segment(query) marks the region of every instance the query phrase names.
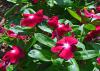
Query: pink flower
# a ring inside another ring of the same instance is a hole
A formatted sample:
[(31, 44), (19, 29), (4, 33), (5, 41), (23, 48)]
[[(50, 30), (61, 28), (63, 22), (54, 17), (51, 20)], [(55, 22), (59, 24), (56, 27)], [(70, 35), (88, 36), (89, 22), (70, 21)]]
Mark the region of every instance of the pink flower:
[(96, 7), (96, 11), (100, 13), (100, 5)]
[(9, 66), (11, 64), (17, 63), (19, 59), (24, 57), (24, 53), (22, 49), (20, 47), (16, 46), (12, 46), (12, 50), (9, 51), (5, 53), (5, 55), (3, 57), (1, 62), (0, 63), (0, 68), (2, 71), (6, 71), (7, 66)]
[(51, 36), (52, 39), (56, 37), (57, 37), (58, 40), (61, 36), (64, 36), (64, 34), (72, 30), (70, 26), (68, 24), (64, 25), (66, 24), (60, 24), (58, 21), (58, 17), (56, 16), (54, 16), (48, 20), (48, 24), (49, 26), (54, 28), (54, 31), (52, 33), (52, 38)]
[(24, 40), (28, 37), (24, 35), (17, 35), (16, 39), (17, 38), (18, 38), (22, 40)]
[(43, 10), (40, 10), (34, 14), (23, 14), (23, 18), (24, 17), (21, 21), (21, 26), (26, 27), (33, 27), (38, 24), (42, 22), (43, 20)]
[(0, 71), (6, 71), (6, 69), (9, 63), (7, 63), (3, 61), (1, 61), (0, 64)]
[(100, 16), (96, 15), (93, 10), (91, 12), (87, 12), (89, 11), (85, 8), (84, 9), (84, 13), (87, 18), (93, 18), (100, 19)]
[(90, 31), (85, 38), (86, 41), (89, 41), (96, 37), (96, 36), (100, 34), (100, 26), (98, 26), (100, 25), (96, 26), (96, 30)]
[(16, 33), (10, 30), (8, 30), (7, 33), (8, 36), (12, 38), (17, 38), (23, 40), (27, 38), (27, 36), (23, 35), (16, 34)]
[(11, 22), (10, 27), (15, 27), (16, 26), (13, 22), (12, 24)]
[(99, 57), (95, 60), (97, 60), (98, 65), (100, 65), (100, 57)]
[(0, 33), (4, 33), (5, 32), (5, 28), (1, 26), (0, 27)]
[(76, 45), (78, 41), (76, 38), (72, 37), (65, 37), (63, 38), (56, 43), (56, 46), (52, 47), (51, 50), (53, 53), (57, 53), (59, 57), (64, 59), (67, 60), (68, 60), (74, 57), (74, 54), (73, 53), (76, 49), (75, 43)]
[(59, 24), (58, 21), (58, 17), (56, 16), (54, 16), (48, 20), (48, 24), (50, 27), (57, 28)]
[(7, 33), (8, 36), (12, 38), (16, 38), (17, 36), (17, 34), (10, 30), (8, 30)]
[(59, 39), (59, 37), (64, 36), (64, 34), (72, 30), (72, 29), (68, 24), (64, 25), (66, 24), (59, 24), (57, 28), (52, 32), (52, 39), (56, 37)]
[[(33, 3), (38, 3), (38, 0), (33, 0)], [(45, 0), (42, 0), (42, 2), (45, 2)]]
[(33, 0), (33, 3), (37, 3), (39, 1), (37, 0)]
[(7, 52), (6, 53), (3, 57), (2, 60), (4, 61), (8, 61), (8, 59), (10, 63), (17, 63), (19, 59), (24, 57), (24, 53), (22, 49), (20, 47), (16, 46), (12, 46), (12, 50), (11, 50)]

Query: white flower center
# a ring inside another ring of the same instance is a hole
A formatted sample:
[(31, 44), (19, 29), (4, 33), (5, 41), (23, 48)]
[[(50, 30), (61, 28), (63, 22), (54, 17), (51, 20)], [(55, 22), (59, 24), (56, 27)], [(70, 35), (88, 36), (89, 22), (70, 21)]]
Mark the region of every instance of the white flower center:
[(29, 16), (30, 19), (34, 18), (34, 16)]
[(63, 47), (65, 48), (69, 48), (71, 46), (67, 43), (64, 43)]
[(12, 53), (15, 53), (17, 51), (15, 50), (11, 50)]
[(60, 24), (58, 26), (59, 28), (64, 26)]

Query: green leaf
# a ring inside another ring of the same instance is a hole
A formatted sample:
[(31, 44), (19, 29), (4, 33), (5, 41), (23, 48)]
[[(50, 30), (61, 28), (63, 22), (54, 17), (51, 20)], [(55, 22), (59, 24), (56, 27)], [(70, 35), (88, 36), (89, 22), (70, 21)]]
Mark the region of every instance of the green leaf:
[(95, 30), (96, 29), (94, 25), (90, 24), (87, 24), (83, 27), (89, 30)]
[(13, 71), (13, 65), (11, 65), (7, 67), (7, 71)]
[(35, 36), (36, 40), (45, 45), (49, 47), (51, 47), (55, 46), (55, 42), (49, 37), (41, 33), (35, 33)]
[(67, 10), (70, 14), (72, 16), (76, 19), (80, 21), (81, 23), (82, 20), (80, 16), (74, 11), (68, 8), (67, 9)]
[(100, 43), (98, 43), (90, 42), (90, 44), (95, 50), (100, 51)]
[(53, 66), (54, 65), (61, 65), (62, 64), (64, 60), (60, 58), (55, 58), (57, 59), (52, 59)]
[(72, 4), (73, 2), (70, 0), (54, 0), (56, 1), (58, 5), (67, 5), (67, 6)]
[(32, 38), (28, 41), (26, 45), (25, 46), (27, 51), (29, 49), (35, 44), (36, 40), (34, 36), (32, 36)]
[(69, 66), (68, 64), (68, 71), (79, 71), (79, 67), (75, 59), (73, 58), (69, 60), (70, 64)]
[(43, 54), (41, 51), (34, 49), (35, 50), (31, 50), (28, 54), (30, 57), (40, 60), (45, 61), (49, 61)]
[(81, 49), (85, 50), (85, 45), (83, 44), (84, 43), (78, 42), (76, 46), (79, 48), (83, 48)]
[(11, 30), (16, 33), (23, 32), (24, 32), (21, 26), (14, 26), (16, 27), (12, 27), (8, 30)]
[(7, 11), (7, 12), (3, 15), (7, 18), (15, 12), (18, 5), (17, 4), (15, 5)]
[(92, 50), (86, 50), (85, 52), (83, 51), (76, 51), (75, 54), (75, 58), (78, 60), (85, 60), (93, 58), (98, 56), (99, 55), (98, 51)]
[(27, 8), (23, 10), (23, 13), (29, 13), (27, 14), (34, 13), (36, 12), (34, 10), (30, 8)]
[(38, 25), (39, 28), (44, 31), (50, 33), (52, 33), (52, 30), (47, 26), (45, 26), (47, 25), (42, 23)]
[(18, 1), (16, 0), (6, 0), (13, 3), (16, 3)]
[(28, 2), (28, 0), (6, 0), (13, 3), (24, 3)]

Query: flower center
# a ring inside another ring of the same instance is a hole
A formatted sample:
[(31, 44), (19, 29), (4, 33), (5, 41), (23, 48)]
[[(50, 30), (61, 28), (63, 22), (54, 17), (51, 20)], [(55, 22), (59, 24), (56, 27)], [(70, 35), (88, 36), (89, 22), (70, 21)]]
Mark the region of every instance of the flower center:
[(15, 50), (11, 50), (12, 53), (15, 53), (17, 51)]
[(59, 28), (64, 26), (60, 24), (58, 26)]
[(35, 17), (33, 16), (29, 16), (30, 19), (33, 19)]
[(69, 43), (64, 43), (63, 47), (65, 48), (69, 48), (70, 47)]

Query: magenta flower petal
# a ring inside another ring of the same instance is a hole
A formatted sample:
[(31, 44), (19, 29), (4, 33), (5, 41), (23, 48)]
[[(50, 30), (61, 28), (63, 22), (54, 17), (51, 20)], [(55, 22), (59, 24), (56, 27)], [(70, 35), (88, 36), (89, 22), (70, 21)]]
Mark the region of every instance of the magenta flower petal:
[(4, 33), (5, 32), (5, 28), (1, 26), (0, 27), (0, 33)]
[(70, 48), (68, 48), (63, 50), (62, 50), (60, 54), (59, 53), (59, 57), (64, 58), (62, 59), (68, 60), (74, 57), (74, 55)]
[(68, 24), (66, 25), (62, 24), (56, 29), (57, 31), (58, 36), (62, 36), (66, 33), (72, 30), (70, 26)]
[(87, 41), (89, 41), (96, 37), (96, 36), (100, 34), (100, 26), (98, 26), (100, 25), (96, 26), (96, 30), (93, 30), (89, 32), (86, 36), (84, 40)]
[(23, 18), (24, 17), (21, 21), (20, 20), (21, 26), (26, 27), (31, 27), (31, 28), (35, 26), (37, 24), (41, 23), (43, 20), (43, 10), (40, 10), (34, 14), (23, 14)]
[(90, 14), (86, 8), (84, 8), (84, 13), (86, 17), (91, 17), (92, 16), (91, 13)]
[(37, 24), (42, 22), (43, 20), (43, 9), (40, 10), (34, 14), (36, 19)]
[(74, 57), (73, 51), (74, 53), (76, 50), (76, 46), (74, 45), (78, 43), (78, 40), (76, 38), (72, 37), (65, 37), (63, 38), (56, 43), (56, 46), (52, 47), (51, 50), (53, 53), (57, 53), (59, 57), (64, 59), (68, 60)]
[(10, 63), (16, 63), (19, 59), (24, 57), (24, 53), (23, 53), (22, 49), (17, 46), (12, 46), (12, 50), (8, 51), (3, 57), (2, 60), (6, 61), (10, 60)]
[(17, 39), (18, 38), (22, 40), (24, 40), (28, 37), (27, 36), (23, 35), (17, 35)]
[(39, 1), (37, 0), (33, 0), (33, 3), (37, 3)]
[(52, 32), (52, 38), (53, 38), (57, 37), (55, 38), (59, 39), (59, 37), (64, 36), (65, 33), (67, 33), (73, 29), (67, 24), (68, 25), (60, 24), (62, 25), (59, 24), (57, 28)]
[(100, 19), (100, 16), (96, 15), (95, 13), (91, 11), (92, 12), (88, 12), (88, 11), (85, 7), (84, 9), (84, 13), (87, 18), (91, 18)]
[(100, 65), (100, 57), (99, 57), (96, 59), (98, 64)]
[(8, 30), (7, 33), (8, 36), (12, 38), (16, 38), (17, 34), (10, 30)]
[(1, 61), (0, 62), (0, 71), (6, 71), (6, 69), (9, 65), (10, 63), (3, 60)]
[(24, 26), (29, 27), (34, 27), (36, 24), (35, 19), (31, 19), (27, 18), (28, 19), (22, 19), (21, 22), (21, 26), (26, 27)]
[(29, 14), (25, 13), (21, 15), (25, 18), (29, 18), (31, 15), (31, 17), (35, 15), (33, 14)]
[(56, 47), (52, 47), (51, 50), (52, 52), (56, 53), (60, 52), (63, 48), (62, 46), (54, 46)]
[(100, 13), (100, 5), (96, 7), (96, 11)]
[(57, 28), (59, 23), (58, 22), (58, 17), (56, 16), (54, 16), (48, 20), (48, 24), (50, 27)]
[(57, 44), (57, 45), (61, 45), (65, 43), (69, 43), (71, 45), (79, 43), (77, 42), (79, 41), (75, 38), (70, 36), (69, 37), (65, 37), (58, 41)]

